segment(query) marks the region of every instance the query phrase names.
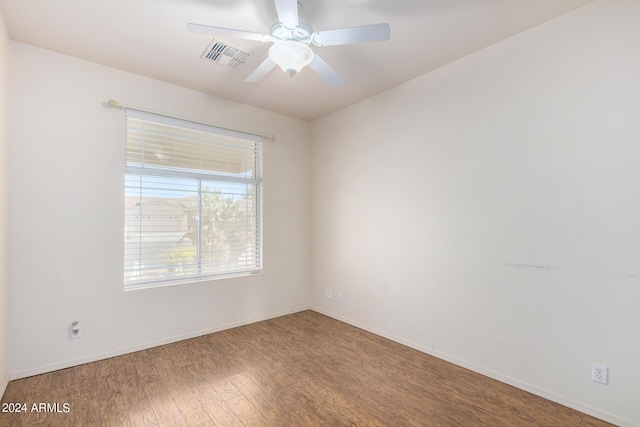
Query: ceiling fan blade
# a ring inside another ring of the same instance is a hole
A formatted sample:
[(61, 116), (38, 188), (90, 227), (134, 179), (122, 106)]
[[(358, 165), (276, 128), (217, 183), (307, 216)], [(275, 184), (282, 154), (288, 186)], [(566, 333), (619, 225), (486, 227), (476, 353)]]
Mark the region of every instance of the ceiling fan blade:
[(319, 55), (315, 54), (313, 60), (308, 66), (318, 74), (333, 87), (338, 87), (342, 86), (345, 82), (344, 78), (327, 63)]
[(294, 29), (299, 26), (298, 7), (298, 0), (275, 0), (275, 4), (277, 11), (279, 21), (288, 29)]
[(264, 42), (271, 41), (271, 36), (263, 34), (241, 30), (198, 24), (192, 23), (187, 24), (187, 29), (191, 32), (206, 34), (217, 36), (228, 36), (238, 38)]
[(385, 41), (390, 38), (390, 28), (388, 24), (377, 24), (340, 29), (316, 32), (311, 35), (311, 39), (314, 44), (318, 46), (326, 46), (339, 45), (364, 42)]
[(261, 80), (275, 68), (276, 64), (272, 62), (270, 58), (268, 57), (247, 77), (246, 81), (251, 83), (255, 83)]

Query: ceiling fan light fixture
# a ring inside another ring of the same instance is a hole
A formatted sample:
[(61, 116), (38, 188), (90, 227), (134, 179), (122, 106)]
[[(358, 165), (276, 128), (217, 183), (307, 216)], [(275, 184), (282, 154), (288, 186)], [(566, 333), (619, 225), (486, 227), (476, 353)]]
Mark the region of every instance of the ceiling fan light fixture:
[(280, 67), (283, 71), (292, 76), (300, 72), (302, 68), (310, 64), (314, 58), (314, 52), (309, 46), (301, 42), (293, 40), (277, 41), (269, 50), (269, 57), (271, 61)]

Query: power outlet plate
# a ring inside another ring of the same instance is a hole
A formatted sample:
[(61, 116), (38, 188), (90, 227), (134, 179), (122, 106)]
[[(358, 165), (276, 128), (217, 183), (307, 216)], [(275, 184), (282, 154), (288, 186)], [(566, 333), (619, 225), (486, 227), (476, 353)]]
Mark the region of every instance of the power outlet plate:
[(325, 297), (328, 299), (333, 299), (333, 293), (332, 289), (328, 288), (326, 288), (325, 291)]
[(69, 329), (69, 335), (70, 339), (76, 339), (81, 337), (81, 331), (80, 327), (79, 322), (75, 321), (71, 325)]
[(605, 366), (595, 363), (593, 363), (592, 370), (592, 381), (607, 385), (608, 380), (608, 368)]

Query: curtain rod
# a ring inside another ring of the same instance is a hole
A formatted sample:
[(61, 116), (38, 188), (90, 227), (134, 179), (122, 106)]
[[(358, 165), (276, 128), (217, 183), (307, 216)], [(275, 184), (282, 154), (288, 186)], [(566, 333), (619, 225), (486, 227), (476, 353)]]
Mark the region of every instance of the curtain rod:
[[(128, 105), (119, 103), (118, 101), (111, 99), (105, 105), (107, 108), (130, 109), (169, 117), (173, 117), (166, 114), (161, 113)], [(227, 127), (217, 125), (209, 124), (209, 125), (227, 130), (245, 133), (259, 136), (265, 139), (271, 140), (275, 140), (275, 136), (271, 134), (263, 134)], [(175, 118), (189, 121), (193, 122), (193, 120), (176, 117)]]

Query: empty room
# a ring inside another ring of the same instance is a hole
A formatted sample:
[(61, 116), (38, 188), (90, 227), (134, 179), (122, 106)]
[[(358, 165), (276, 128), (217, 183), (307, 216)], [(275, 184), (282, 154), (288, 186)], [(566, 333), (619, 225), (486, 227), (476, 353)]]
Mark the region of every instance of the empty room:
[(56, 0), (0, 0), (0, 426), (581, 426), (640, 426), (640, 0)]

